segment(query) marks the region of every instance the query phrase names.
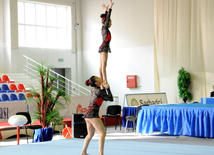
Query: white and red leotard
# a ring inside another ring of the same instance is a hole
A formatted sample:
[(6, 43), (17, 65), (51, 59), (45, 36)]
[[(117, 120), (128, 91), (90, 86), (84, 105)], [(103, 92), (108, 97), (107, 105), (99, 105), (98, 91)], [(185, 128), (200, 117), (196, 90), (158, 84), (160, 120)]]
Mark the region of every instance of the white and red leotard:
[(84, 117), (87, 118), (99, 118), (99, 109), (102, 104), (104, 100), (107, 101), (113, 101), (113, 98), (110, 88), (106, 89), (102, 89), (102, 90), (99, 88), (96, 88), (92, 89), (92, 90), (90, 103), (87, 109), (84, 114)]

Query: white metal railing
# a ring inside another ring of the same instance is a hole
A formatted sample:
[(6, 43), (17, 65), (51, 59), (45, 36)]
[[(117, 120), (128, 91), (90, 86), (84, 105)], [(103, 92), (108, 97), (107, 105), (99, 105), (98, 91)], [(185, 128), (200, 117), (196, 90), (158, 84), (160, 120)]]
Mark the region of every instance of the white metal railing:
[[(67, 95), (72, 96), (90, 95), (90, 90), (89, 90), (74, 82), (61, 75), (50, 69), (49, 72), (50, 75), (57, 78), (61, 78), (62, 79), (61, 84), (58, 79), (54, 81), (53, 87), (54, 86), (61, 89), (62, 88)], [(23, 69), (28, 76), (32, 77), (40, 82), (39, 79), (38, 70), (37, 66), (39, 65), (45, 67), (43, 68), (47, 68), (47, 67), (24, 55), (23, 55), (26, 60), (26, 64), (24, 65), (24, 69)]]

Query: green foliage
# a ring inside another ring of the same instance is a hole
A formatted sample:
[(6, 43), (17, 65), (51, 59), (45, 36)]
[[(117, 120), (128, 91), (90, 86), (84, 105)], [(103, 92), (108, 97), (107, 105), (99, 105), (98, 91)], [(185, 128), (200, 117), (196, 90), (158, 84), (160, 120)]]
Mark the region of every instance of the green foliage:
[(177, 82), (179, 91), (179, 97), (183, 99), (183, 100), (187, 100), (192, 101), (193, 97), (191, 93), (188, 90), (191, 83), (191, 78), (190, 73), (186, 72), (186, 70), (182, 67), (178, 72), (179, 74), (177, 78)]
[(49, 67), (46, 68), (46, 67), (38, 65), (37, 67), (40, 79), (41, 89), (42, 90), (35, 90), (33, 87), (30, 92), (33, 95), (27, 99), (29, 103), (33, 101), (34, 102), (35, 102), (37, 106), (36, 111), (34, 111), (34, 118), (38, 120), (43, 127), (44, 128), (49, 126), (50, 122), (56, 122), (54, 123), (61, 122), (63, 118), (60, 115), (59, 111), (63, 106), (62, 102), (66, 102), (66, 104), (69, 100), (69, 99), (65, 92), (61, 89), (58, 89), (52, 85), (55, 80), (64, 81), (62, 80), (49, 75)]

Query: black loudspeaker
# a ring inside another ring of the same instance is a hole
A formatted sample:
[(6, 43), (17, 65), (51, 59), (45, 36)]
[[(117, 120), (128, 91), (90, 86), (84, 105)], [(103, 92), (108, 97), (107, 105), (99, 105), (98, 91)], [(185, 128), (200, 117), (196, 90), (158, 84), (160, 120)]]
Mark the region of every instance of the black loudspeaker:
[(78, 114), (72, 113), (72, 124), (71, 122), (72, 126), (72, 137), (77, 138), (85, 138), (87, 134), (87, 131), (86, 122), (85, 122), (83, 114)]

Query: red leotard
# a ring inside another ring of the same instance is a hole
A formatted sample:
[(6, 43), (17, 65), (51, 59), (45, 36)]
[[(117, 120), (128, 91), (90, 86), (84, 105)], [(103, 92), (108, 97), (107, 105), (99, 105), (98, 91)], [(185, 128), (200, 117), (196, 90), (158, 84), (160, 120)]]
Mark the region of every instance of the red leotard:
[(91, 99), (89, 106), (84, 114), (84, 117), (87, 118), (99, 118), (99, 109), (102, 104), (103, 100), (108, 101), (113, 101), (113, 97), (111, 93), (110, 88), (106, 89), (108, 90), (102, 89), (102, 90), (99, 88), (94, 88), (93, 90), (92, 88)]
[(99, 47), (99, 53), (104, 52), (109, 52), (109, 53), (111, 52), (110, 48), (111, 34), (108, 28), (109, 26), (110, 18), (112, 9), (109, 9), (109, 12), (106, 11), (105, 13), (106, 15), (105, 20), (104, 18), (105, 21), (102, 27), (101, 32), (103, 39), (102, 45)]

